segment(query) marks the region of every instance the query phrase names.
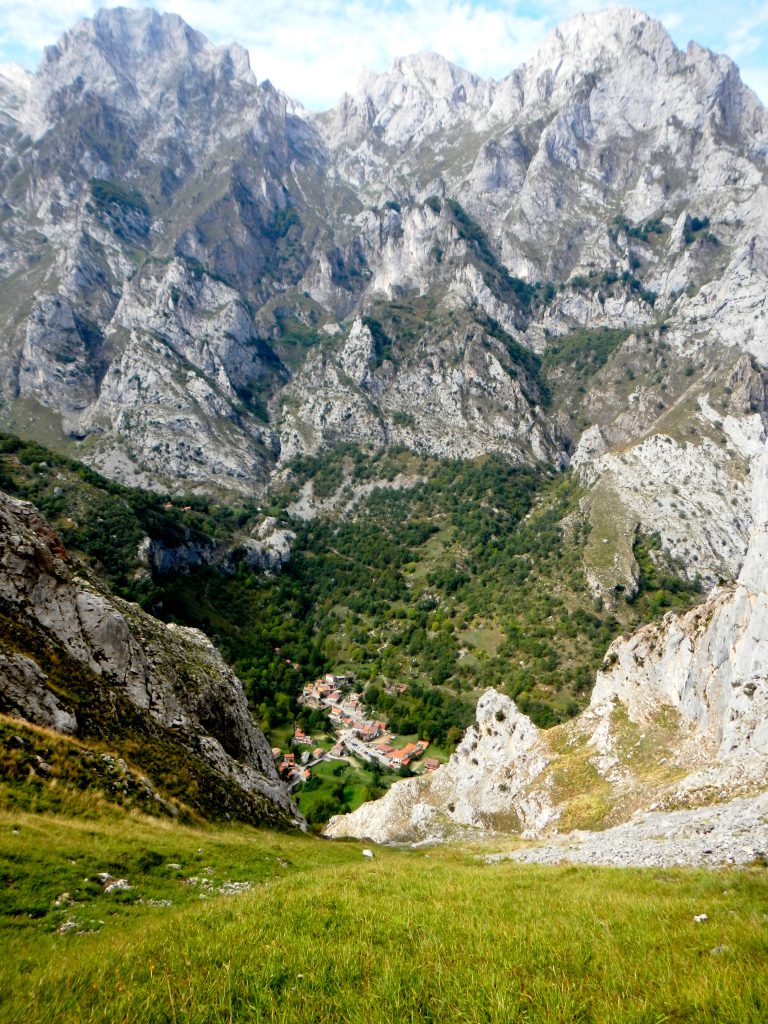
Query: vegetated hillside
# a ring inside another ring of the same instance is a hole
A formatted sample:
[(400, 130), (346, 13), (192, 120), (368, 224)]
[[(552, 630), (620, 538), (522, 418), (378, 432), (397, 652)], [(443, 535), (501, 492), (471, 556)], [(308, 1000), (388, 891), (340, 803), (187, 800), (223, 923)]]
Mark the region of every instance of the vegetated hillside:
[[(369, 455), (354, 449), (320, 457), (297, 468), (312, 477), (316, 498), (338, 502), (335, 516), (327, 510), (297, 529), (295, 556), (284, 575), (297, 578), (313, 603), (311, 621), (333, 663), (366, 682), (366, 699), (372, 708), (386, 713), (399, 733), (420, 731), (439, 743), (457, 743), (459, 728), (469, 724), (478, 693), (489, 685), (501, 686), (544, 726), (573, 715), (586, 701), (607, 645), (620, 632), (673, 606), (684, 606), (696, 599), (697, 588), (653, 560), (654, 540), (638, 535), (635, 547), (642, 564), (637, 593), (606, 608), (587, 587), (582, 556), (589, 525), (579, 506), (580, 488), (571, 477), (511, 466), (503, 457), (441, 463), (404, 452)], [(387, 694), (388, 683), (410, 683), (404, 695)], [(288, 496), (307, 490), (297, 481)], [(389, 479), (389, 486), (365, 486)]]
[[(572, 478), (512, 466), (501, 456), (469, 462), (442, 462), (405, 452), (369, 453), (350, 446), (296, 464), (270, 512), (291, 521), (296, 532), (292, 560), (276, 575), (237, 558), (238, 545), (264, 513), (254, 506), (235, 508), (177, 499), (172, 509), (162, 497), (108, 483), (90, 469), (9, 435), (3, 439), (2, 471), (5, 487), (45, 508), (64, 545), (80, 552), (114, 589), (168, 620), (201, 627), (214, 639), (244, 683), (251, 708), (276, 742), (282, 744), (296, 722), (317, 737), (329, 732), (325, 714), (297, 708), (301, 685), (327, 670), (353, 673), (371, 715), (385, 717), (399, 735), (427, 738), (442, 756), (453, 750), (474, 718), (477, 698), (491, 684), (509, 694), (542, 726), (572, 717), (586, 703), (607, 646), (620, 631), (696, 600), (696, 586), (663, 570), (651, 555), (652, 541), (639, 536), (634, 548), (641, 568), (637, 595), (605, 609), (587, 587), (581, 555), (589, 528), (579, 508), (579, 487)], [(315, 771), (313, 779), (296, 791), (300, 808), (314, 825), (384, 793), (396, 776), (331, 764)], [(55, 668), (44, 668), (61, 692), (69, 694), (109, 751), (149, 769), (169, 746), (161, 734), (155, 750), (142, 748), (133, 715), (113, 715), (101, 723), (98, 684), (73, 690), (71, 671), (63, 677), (54, 651)], [(216, 791), (198, 784), (171, 757), (169, 770), (149, 772), (157, 786), (168, 776), (169, 794), (195, 806)], [(167, 558), (170, 551), (218, 547), (222, 556), (199, 568)], [(155, 565), (138, 555), (147, 536), (162, 548), (164, 558)], [(314, 506), (321, 514), (303, 521), (298, 513)], [(31, 762), (28, 756), (19, 762), (22, 776)]]
[[(243, 679), (262, 723), (286, 731), (301, 683), (326, 668), (349, 668), (368, 689), (369, 708), (449, 749), (469, 720), (480, 688), (501, 685), (542, 726), (560, 721), (582, 708), (607, 645), (618, 632), (693, 599), (698, 578), (707, 586), (737, 574), (750, 530), (746, 477), (768, 422), (764, 331), (766, 114), (731, 62), (695, 46), (681, 53), (660, 24), (631, 9), (580, 16), (551, 34), (531, 61), (500, 82), (485, 82), (433, 54), (403, 58), (323, 115), (310, 114), (255, 77), (241, 47), (215, 47), (176, 16), (122, 9), (80, 21), (45, 57), (38, 72), (0, 82), (0, 175), (7, 204), (0, 220), (0, 423), (99, 467), (106, 477), (157, 491), (128, 490), (24, 446), (4, 456), (10, 488), (40, 503), (68, 545), (96, 559), (117, 591), (165, 618), (198, 625), (216, 640)], [(271, 576), (293, 544), (288, 571)], [(393, 679), (410, 687), (404, 694), (386, 692)], [(270, 548), (260, 530), (281, 534)]]
[(499, 1024), (522, 1019), (537, 1024), (582, 1020), (603, 1024), (671, 1019), (686, 1024), (762, 1024), (768, 1002), (764, 917), (768, 910), (767, 874), (763, 866), (714, 872), (533, 867), (507, 863), (487, 864), (472, 848), (376, 849), (373, 860), (361, 856), (361, 845), (241, 828), (191, 828), (102, 809), (85, 819), (0, 809), (0, 935), (9, 955), (0, 959), (0, 1021), (52, 1024), (62, 1021), (173, 1020), (197, 1024), (221, 1024), (232, 1020), (278, 1024), (363, 1024), (415, 1020)]
[[(1, 468), (6, 488), (43, 509), (67, 546), (83, 552), (117, 592), (167, 620), (200, 627), (217, 643), (244, 683), (252, 706), (268, 730), (293, 720), (302, 683), (329, 669), (354, 673), (372, 711), (385, 713), (397, 733), (418, 733), (450, 750), (472, 719), (478, 694), (490, 684), (505, 689), (539, 724), (548, 725), (572, 716), (588, 699), (594, 675), (611, 640), (623, 630), (696, 600), (697, 588), (666, 567), (652, 538), (638, 535), (634, 548), (640, 567), (638, 593), (605, 608), (587, 587), (582, 556), (590, 525), (579, 508), (580, 488), (572, 477), (513, 466), (500, 455), (472, 461), (439, 461), (403, 451), (368, 453), (353, 445), (296, 463), (269, 510), (295, 530), (292, 557), (280, 573), (265, 573), (238, 556), (238, 546), (266, 511), (253, 505), (230, 506), (200, 499), (177, 499), (170, 510), (162, 497), (110, 483), (86, 468), (33, 444), (5, 436)], [(167, 551), (216, 546), (226, 555), (197, 566), (164, 559), (184, 571), (161, 571), (138, 553), (147, 535)], [(393, 682), (409, 684), (404, 694), (386, 693)], [(307, 500), (314, 518), (301, 519)]]
[[(737, 581), (714, 588), (696, 608), (668, 615), (615, 640), (607, 652), (587, 709), (572, 721), (543, 732), (506, 696), (489, 688), (477, 703), (476, 719), (447, 765), (428, 775), (398, 783), (381, 799), (330, 821), (325, 833), (335, 838), (350, 836), (381, 842), (419, 842), (449, 839), (461, 833), (481, 836), (493, 830), (515, 831), (530, 838), (550, 835), (552, 847), (531, 849), (526, 856), (625, 864), (733, 863), (765, 848), (768, 755), (768, 446), (764, 445), (751, 475), (752, 525), (747, 553)], [(648, 551), (639, 553), (640, 571), (656, 578), (659, 572)]]

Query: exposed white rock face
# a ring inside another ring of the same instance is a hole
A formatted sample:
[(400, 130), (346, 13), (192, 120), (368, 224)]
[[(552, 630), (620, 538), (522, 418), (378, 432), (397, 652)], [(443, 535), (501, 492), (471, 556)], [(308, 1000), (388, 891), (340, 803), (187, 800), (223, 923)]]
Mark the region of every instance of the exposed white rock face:
[[(264, 235), (287, 201), (281, 177), (289, 162), (286, 119), (296, 110), (267, 83), (258, 85), (242, 47), (217, 48), (175, 16), (120, 8), (83, 21), (46, 53), (40, 71), (28, 82), (6, 72), (0, 87), (6, 120), (0, 115), (0, 153), (10, 161), (2, 173), (9, 216), (0, 244), (0, 274), (21, 268), (23, 280), (9, 302), (0, 302), (4, 341), (16, 370), (2, 381), (3, 400), (46, 424), (46, 429), (73, 439), (90, 439), (88, 458), (111, 476), (147, 486), (250, 492), (263, 487), (276, 454), (274, 436), (248, 403), (268, 364), (269, 381), (284, 374), (279, 361), (259, 335), (247, 310), (252, 288), (258, 291), (271, 244)], [(199, 257), (207, 258), (213, 244), (219, 272), (226, 262), (233, 287), (204, 272)], [(240, 231), (221, 226), (243, 216), (249, 221)], [(12, 160), (19, 147), (27, 154), (24, 171)], [(214, 244), (210, 233), (223, 232), (224, 240)], [(307, 134), (296, 121), (295, 138)], [(32, 222), (46, 227), (30, 234)]]
[(205, 542), (197, 539), (192, 539), (173, 545), (146, 537), (139, 549), (139, 556), (142, 562), (160, 574), (173, 573), (186, 574), (199, 566), (213, 566), (223, 573), (233, 573), (242, 561), (251, 568), (266, 571), (279, 571), (290, 559), (295, 533), (273, 517), (266, 517), (251, 532), (251, 536), (229, 544), (209, 540)]
[(464, 832), (493, 830), (537, 832), (548, 825), (555, 813), (545, 793), (531, 793), (531, 783), (541, 775), (551, 756), (541, 733), (525, 715), (521, 714), (511, 700), (493, 690), (487, 690), (478, 703), (476, 724), (469, 729), (447, 765), (430, 776), (395, 783), (381, 800), (365, 804), (351, 814), (332, 818), (324, 833), (333, 838), (347, 836), (364, 837), (376, 842), (409, 841), (448, 837)]
[(297, 499), (286, 510), (293, 520), (311, 520), (321, 516), (346, 516), (378, 489), (388, 489), (395, 490), (410, 489), (426, 482), (426, 476), (399, 473), (391, 480), (355, 481), (352, 476), (345, 476), (340, 486), (335, 493), (326, 497), (319, 497), (314, 494), (312, 481), (307, 481), (303, 486)]
[(278, 570), (290, 560), (292, 547), (297, 535), (285, 526), (281, 526), (275, 518), (270, 516), (265, 518), (252, 532), (254, 538), (248, 540), (244, 545), (248, 562), (252, 566), (270, 570)]
[(344, 374), (358, 387), (364, 387), (369, 383), (371, 371), (375, 358), (375, 346), (369, 327), (364, 325), (360, 319), (355, 319), (346, 341), (339, 354), (339, 365)]
[[(217, 47), (175, 15), (162, 16), (150, 9), (137, 10), (119, 8), (99, 11), (92, 19), (83, 19), (55, 45), (46, 48), (39, 74), (31, 84), (22, 121), (24, 128), (39, 136), (56, 123), (58, 114), (54, 97), (66, 90), (75, 90), (82, 75), (84, 61), (88, 66), (88, 88), (94, 95), (108, 98), (110, 105), (128, 116), (144, 115), (152, 118), (158, 131), (191, 134), (196, 131), (187, 116), (191, 108), (199, 117), (209, 103), (208, 118), (230, 113), (226, 100), (241, 91), (246, 95), (257, 85), (246, 52), (241, 46)], [(209, 86), (204, 92), (194, 88), (201, 79)]]
[[(276, 773), (269, 746), (250, 716), (242, 686), (202, 631), (160, 623), (137, 606), (99, 592), (92, 583), (75, 573), (56, 537), (33, 506), (0, 494), (0, 600), (18, 619), (51, 640), (126, 697), (154, 722), (173, 731), (174, 737), (224, 777), (233, 781), (247, 794), (257, 794), (275, 806), (278, 815), (290, 819), (298, 818), (294, 805)], [(35, 662), (7, 648), (4, 637), (0, 654), (0, 699), (3, 709), (60, 731), (77, 732), (76, 717), (63, 701), (47, 688), (45, 675)]]
[(302, 451), (315, 452), (340, 441), (357, 441), (373, 445), (398, 444), (436, 456), (472, 458), (491, 450), (504, 451), (520, 463), (539, 459), (557, 463), (566, 460), (556, 425), (548, 423), (543, 409), (536, 403), (537, 387), (519, 367), (513, 367), (503, 344), (478, 327), (458, 324), (444, 333), (425, 328), (422, 339), (404, 359), (395, 361), (376, 355), (370, 329), (357, 320), (336, 351), (328, 347), (309, 357), (305, 366), (286, 389), (280, 434), (281, 460), (287, 461)]
[(662, 705), (674, 708), (692, 728), (691, 737), (697, 747), (721, 761), (754, 754), (768, 757), (768, 539), (768, 447), (764, 448), (755, 470), (753, 484), (753, 528), (748, 552), (736, 586), (715, 590), (705, 603), (684, 616), (667, 615), (662, 623), (644, 627), (628, 641), (617, 640), (606, 655), (612, 667), (598, 675), (590, 704), (593, 708), (607, 701), (621, 701), (632, 721), (640, 722), (656, 714)]
[(583, 465), (592, 462), (605, 454), (607, 450), (606, 443), (597, 424), (593, 425), (585, 430), (581, 436), (570, 460), (571, 467), (577, 469)]
[(753, 529), (747, 554), (739, 576), (739, 585), (754, 594), (764, 594), (768, 589), (768, 446), (766, 446), (755, 467), (753, 485)]
[(461, 69), (435, 53), (420, 53), (396, 60), (391, 71), (380, 75), (368, 72), (363, 75), (355, 92), (343, 97), (338, 107), (323, 117), (322, 124), (329, 140), (338, 145), (341, 141), (350, 154), (344, 158), (344, 171), (360, 185), (385, 173), (383, 155), (376, 151), (390, 146), (401, 150), (408, 146), (418, 146), (428, 141), (434, 145), (437, 132), (454, 130), (459, 124), (473, 130), (473, 122), (487, 110), (493, 91), (493, 85)]
[(539, 844), (529, 849), (503, 854), (488, 855), (485, 859), (488, 864), (509, 860), (545, 863), (584, 863), (614, 866), (714, 866), (754, 863), (768, 844), (768, 792), (755, 797), (736, 799), (725, 804), (687, 810), (645, 813), (624, 824), (596, 833), (580, 831), (567, 834), (553, 843)]
[[(503, 450), (517, 460), (562, 464), (583, 430), (597, 423), (608, 450), (655, 432), (667, 379), (638, 385), (628, 410), (616, 378), (609, 383), (611, 416), (598, 415), (599, 386), (586, 392), (582, 411), (548, 409), (521, 377), (514, 381), (497, 343), (447, 327), (392, 337), (400, 359), (390, 367), (355, 320), (375, 303), (429, 295), (439, 316), (497, 322), (514, 341), (539, 353), (577, 327), (633, 330), (662, 331), (672, 359), (692, 361), (698, 382), (728, 350), (768, 361), (765, 308), (768, 279), (767, 119), (731, 62), (694, 45), (679, 52), (661, 25), (636, 11), (620, 8), (575, 18), (551, 33), (533, 59), (500, 82), (485, 81), (431, 53), (402, 58), (384, 75), (366, 75), (355, 92), (326, 115), (309, 114), (254, 76), (243, 48), (214, 46), (176, 16), (120, 9), (80, 22), (46, 53), (38, 74), (0, 69), (0, 179), (5, 203), (0, 231), (0, 275), (11, 284), (0, 292), (0, 419), (15, 429), (86, 444), (78, 452), (115, 479), (161, 488), (262, 492), (276, 463), (342, 440), (409, 446), (454, 457)], [(710, 579), (732, 570), (749, 528), (738, 506), (725, 527), (735, 540), (720, 556), (698, 539), (689, 555)], [(511, 275), (563, 286), (529, 301), (520, 298)], [(663, 538), (681, 552), (679, 522), (671, 522)], [(753, 394), (747, 412), (765, 417), (765, 395)], [(294, 344), (296, 330), (310, 332), (307, 360)], [(703, 508), (715, 530), (727, 508)], [(624, 517), (642, 519), (647, 511), (630, 504)]]
[[(669, 802), (694, 806), (735, 795), (764, 793), (768, 772), (768, 444), (764, 446), (753, 475), (753, 525), (748, 553), (737, 584), (715, 590), (702, 605), (683, 615), (668, 614), (662, 623), (643, 627), (630, 638), (616, 640), (606, 655), (606, 667), (599, 673), (589, 707), (578, 720), (542, 733), (507, 698), (488, 690), (478, 705), (478, 718), (447, 765), (427, 777), (396, 783), (383, 798), (328, 822), (328, 836), (354, 836), (380, 842), (437, 839), (452, 835), (460, 825), (484, 831), (519, 831), (525, 836), (540, 835), (567, 821), (579, 820), (581, 798), (605, 802), (605, 824), (612, 824)], [(640, 853), (627, 851), (647, 840), (647, 831), (628, 823), (604, 849), (614, 851), (607, 861), (599, 852), (597, 840), (571, 843), (577, 858), (612, 863), (676, 863), (679, 842), (655, 860), (645, 845)], [(592, 792), (572, 789), (568, 775), (583, 779), (588, 768)], [(561, 847), (529, 855), (531, 859), (562, 859)], [(747, 806), (753, 836), (760, 821)], [(706, 814), (679, 823), (692, 829)], [(644, 756), (651, 757), (651, 772), (641, 764)], [(659, 773), (662, 764), (668, 764), (667, 777)]]
[[(699, 444), (681, 443), (664, 434), (657, 434), (619, 454), (607, 453), (588, 460), (584, 455), (586, 445), (580, 444), (576, 465), (583, 481), (591, 486), (590, 502), (596, 511), (591, 547), (598, 549), (607, 540), (611, 551), (621, 547), (622, 537), (630, 543), (636, 525), (649, 534), (658, 534), (663, 547), (692, 579), (698, 577), (710, 584), (735, 576), (744, 558), (751, 522), (749, 481), (740, 480), (732, 459), (722, 447), (705, 438)], [(619, 583), (632, 592), (632, 552), (615, 566), (590, 566), (590, 582), (597, 593), (607, 594)]]

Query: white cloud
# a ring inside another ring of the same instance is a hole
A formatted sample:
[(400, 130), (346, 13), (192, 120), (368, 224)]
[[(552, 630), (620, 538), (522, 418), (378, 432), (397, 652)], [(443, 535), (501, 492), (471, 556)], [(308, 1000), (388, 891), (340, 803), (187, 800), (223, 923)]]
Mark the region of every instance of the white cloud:
[(765, 102), (768, 97), (768, 68), (747, 68), (742, 71), (742, 79), (746, 85), (750, 88)]
[[(260, 79), (269, 78), (278, 87), (313, 108), (331, 107), (345, 90), (352, 89), (363, 67), (384, 71), (398, 55), (430, 49), (479, 74), (499, 78), (533, 56), (546, 31), (556, 23), (580, 11), (608, 6), (610, 0), (405, 0), (260, 0), (254, 7), (230, 0), (155, 0), (158, 10), (173, 11), (219, 44), (237, 40), (249, 49), (255, 74)], [(680, 46), (693, 38), (742, 62), (745, 78), (767, 98), (765, 83), (768, 63), (768, 3), (764, 0), (739, 0), (738, 14), (718, 0), (639, 0), (640, 5), (664, 22)], [(44, 46), (53, 42), (80, 17), (92, 15), (100, 5), (92, 0), (7, 0), (0, 0), (0, 60), (14, 58), (34, 67)]]
[(750, 11), (746, 15), (736, 19), (727, 32), (726, 43), (729, 54), (735, 58), (752, 55), (763, 47), (768, 33), (768, 3), (761, 3), (759, 7)]
[(267, 0), (250, 23), (241, 23), (238, 13), (208, 0), (161, 0), (164, 9), (173, 9), (203, 31), (219, 39), (235, 36), (251, 53), (253, 69), (259, 78), (269, 77), (274, 84), (314, 107), (331, 106), (344, 91), (352, 88), (363, 67), (384, 71), (397, 56), (430, 49), (482, 75), (502, 76), (532, 55), (551, 22), (547, 16), (516, 15), (517, 2), (470, 3), (465, 0), (409, 0), (399, 3), (374, 3), (364, 0), (319, 4), (302, 0), (286, 5)]

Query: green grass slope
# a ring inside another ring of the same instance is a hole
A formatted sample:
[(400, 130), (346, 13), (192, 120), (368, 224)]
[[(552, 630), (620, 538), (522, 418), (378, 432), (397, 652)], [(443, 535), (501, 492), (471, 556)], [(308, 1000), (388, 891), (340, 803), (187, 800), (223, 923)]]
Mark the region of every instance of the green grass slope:
[[(360, 845), (233, 827), (193, 827), (110, 812), (89, 821), (0, 810), (0, 925), (4, 954), (0, 961), (0, 1020), (3, 1024), (133, 1022), (336, 1024), (392, 1024), (404, 1022), (642, 1024), (759, 1024), (768, 1015), (768, 875), (763, 868), (717, 872), (532, 867), (510, 864), (487, 866), (472, 849), (376, 850), (373, 861), (362, 857)], [(99, 873), (127, 879), (132, 888), (104, 893)], [(233, 883), (250, 883), (251, 890), (224, 896)]]

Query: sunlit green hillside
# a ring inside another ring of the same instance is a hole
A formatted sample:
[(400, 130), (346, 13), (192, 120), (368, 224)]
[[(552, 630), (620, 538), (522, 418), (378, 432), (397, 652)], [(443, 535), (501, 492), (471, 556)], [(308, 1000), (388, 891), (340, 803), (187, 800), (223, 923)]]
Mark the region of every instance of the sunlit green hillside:
[[(710, 872), (675, 870), (627, 871), (569, 867), (550, 869), (508, 864), (487, 866), (475, 849), (375, 849), (372, 860), (362, 855), (363, 845), (239, 828), (196, 828), (112, 812), (77, 819), (0, 812), (0, 903), (3, 955), (0, 959), (0, 1021), (27, 1024), (65, 1022), (222, 1024), (233, 1021), (335, 1024), (399, 1024), (403, 1022), (510, 1024), (517, 1022), (759, 1024), (768, 1015), (768, 877), (764, 868)], [(106, 893), (102, 875), (130, 885)]]

